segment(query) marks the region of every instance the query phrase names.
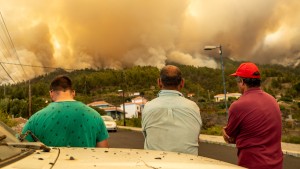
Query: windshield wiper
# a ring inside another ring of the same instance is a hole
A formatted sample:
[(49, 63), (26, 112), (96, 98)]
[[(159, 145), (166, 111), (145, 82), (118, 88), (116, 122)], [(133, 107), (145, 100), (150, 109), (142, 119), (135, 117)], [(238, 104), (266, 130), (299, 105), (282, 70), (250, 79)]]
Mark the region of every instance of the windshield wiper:
[[(24, 148), (36, 150), (43, 150), (45, 152), (49, 152), (51, 149), (41, 142), (40, 141), (32, 132), (28, 130), (26, 133), (19, 136), (19, 139), (21, 142), (7, 142), (3, 142), (3, 140), (5, 140), (7, 136), (5, 135), (0, 136), (0, 145), (10, 146), (18, 148)], [(22, 142), (28, 134), (30, 134), (34, 140), (35, 142)]]
[(22, 142), (24, 141), (28, 134), (32, 137), (35, 142), (40, 142), (40, 140), (29, 130), (27, 130), (26, 133), (19, 135), (18, 139)]
[(38, 150), (43, 150), (44, 152), (48, 152), (52, 149), (48, 147), (41, 142), (18, 142), (20, 143), (16, 142), (17, 143), (13, 142), (8, 142), (6, 143), (1, 143), (0, 145), (12, 146), (13, 147), (20, 148), (24, 148)]

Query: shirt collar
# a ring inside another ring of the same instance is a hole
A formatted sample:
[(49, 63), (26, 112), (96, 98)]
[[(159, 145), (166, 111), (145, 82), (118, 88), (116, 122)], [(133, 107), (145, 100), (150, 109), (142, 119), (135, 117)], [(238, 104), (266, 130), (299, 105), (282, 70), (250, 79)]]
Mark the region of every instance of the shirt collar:
[(246, 91), (243, 93), (245, 94), (255, 91), (261, 91), (261, 88), (259, 87), (253, 87), (251, 88), (250, 88)]
[(184, 97), (183, 94), (178, 91), (174, 90), (160, 90), (159, 94), (158, 92), (158, 97), (161, 96), (166, 96), (175, 95)]

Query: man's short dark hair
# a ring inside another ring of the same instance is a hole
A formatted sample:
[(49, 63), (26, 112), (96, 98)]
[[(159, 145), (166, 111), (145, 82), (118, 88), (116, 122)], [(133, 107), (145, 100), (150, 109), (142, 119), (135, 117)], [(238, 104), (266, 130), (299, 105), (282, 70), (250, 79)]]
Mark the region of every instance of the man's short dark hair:
[(61, 76), (58, 76), (54, 79), (53, 80), (50, 85), (50, 90), (57, 91), (61, 91), (72, 90), (72, 82), (70, 78), (64, 75), (59, 75)]
[(174, 66), (172, 70), (167, 66), (166, 66), (161, 70), (160, 75), (161, 82), (162, 82), (164, 86), (169, 87), (175, 87), (179, 85), (181, 83), (182, 79), (182, 75), (180, 69)]
[(251, 88), (252, 87), (260, 87), (261, 83), (261, 79), (259, 78), (246, 78), (238, 77), (243, 80), (243, 81), (247, 86)]

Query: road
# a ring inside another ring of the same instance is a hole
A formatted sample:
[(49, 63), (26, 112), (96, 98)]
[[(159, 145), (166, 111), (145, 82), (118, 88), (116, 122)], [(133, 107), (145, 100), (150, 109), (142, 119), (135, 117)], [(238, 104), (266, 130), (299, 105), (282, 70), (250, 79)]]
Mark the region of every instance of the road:
[[(126, 148), (139, 149), (143, 149), (143, 146), (144, 138), (141, 132), (133, 131), (129, 130), (119, 129), (118, 132), (109, 132), (110, 137), (108, 141), (109, 141), (109, 146), (112, 148)], [(237, 159), (236, 154), (236, 149), (233, 147), (223, 146), (214, 144), (202, 143), (202, 141), (199, 145), (199, 155), (227, 162), (234, 164), (236, 164)], [(284, 155), (284, 169), (299, 169), (300, 167), (300, 158), (295, 157), (287, 155)]]
[(116, 132), (109, 132), (109, 136), (110, 136), (108, 140), (109, 144), (109, 147), (114, 148), (124, 148), (139, 149), (143, 149), (144, 138), (142, 133), (140, 132), (130, 130), (120, 129)]

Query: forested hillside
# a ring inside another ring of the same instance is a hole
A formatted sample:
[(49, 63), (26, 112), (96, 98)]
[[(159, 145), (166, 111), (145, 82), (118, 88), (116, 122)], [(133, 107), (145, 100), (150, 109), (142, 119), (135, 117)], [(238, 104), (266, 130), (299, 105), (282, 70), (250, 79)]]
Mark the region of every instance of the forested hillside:
[[(117, 91), (120, 89), (125, 89), (126, 97), (130, 93), (139, 92), (143, 94), (145, 98), (150, 99), (154, 98), (159, 89), (157, 88), (156, 81), (159, 74), (159, 68), (148, 66), (143, 67), (138, 66), (130, 68), (127, 68), (123, 70), (103, 69), (96, 70), (90, 69), (78, 70), (70, 72), (59, 69), (51, 73), (40, 76), (30, 80), (32, 100), (33, 105), (32, 108), (33, 113), (45, 105), (38, 104), (50, 101), (48, 96), (49, 84), (54, 77), (61, 74), (69, 75), (72, 78), (77, 95), (77, 99), (87, 103), (98, 100), (106, 100), (114, 104), (119, 103), (120, 99)], [(220, 69), (215, 69), (204, 67), (198, 67), (182, 65), (177, 65), (181, 69), (186, 82), (185, 87), (182, 92), (186, 95), (189, 93), (195, 93), (193, 100), (197, 102), (209, 102), (213, 100), (213, 96), (217, 94), (223, 93), (223, 89), (222, 74)], [(262, 75), (262, 88), (274, 96), (279, 97), (285, 101), (300, 100), (300, 68), (289, 68), (276, 65), (259, 65)], [(0, 86), (0, 109), (5, 112), (11, 113), (17, 116), (21, 115), (26, 117), (28, 100), (29, 81), (23, 83), (8, 85), (4, 85)], [(238, 92), (234, 78), (229, 76), (238, 67), (239, 63), (228, 60), (225, 66), (226, 92)]]
[[(78, 70), (70, 72), (60, 69), (58, 69), (50, 73), (31, 79), (29, 85), (29, 81), (17, 84), (5, 85), (0, 86), (0, 111), (9, 115), (28, 117), (29, 113), (28, 110), (29, 86), (31, 87), (32, 104), (31, 108), (32, 114), (45, 106), (50, 102), (49, 93), (49, 84), (55, 76), (63, 74), (68, 75), (73, 81), (77, 96), (76, 99), (86, 103), (94, 101), (104, 100), (114, 105), (118, 105), (123, 101), (118, 92), (121, 89), (125, 91), (126, 100), (130, 101), (132, 92), (140, 92), (146, 99), (150, 100), (154, 98), (159, 90), (156, 84), (157, 77), (159, 76), (159, 68), (148, 66), (137, 66), (122, 70), (106, 69), (97, 69), (99, 70), (90, 69)], [(226, 120), (225, 108), (224, 103), (214, 103), (214, 95), (223, 93), (223, 86), (221, 69), (215, 69), (204, 67), (198, 67), (183, 65), (177, 65), (181, 69), (186, 82), (185, 87), (182, 91), (185, 96), (190, 93), (195, 94), (190, 99), (196, 102), (201, 108), (201, 114), (204, 124), (203, 128), (208, 129), (225, 124)], [(275, 65), (259, 65), (262, 75), (262, 88), (269, 93), (278, 99), (280, 104), (284, 119), (291, 115), (293, 119), (300, 120), (300, 67), (295, 68), (291, 68)], [(229, 75), (234, 72), (240, 63), (229, 60), (225, 60), (225, 69), (226, 89), (228, 93), (238, 92), (235, 79)], [(229, 100), (229, 104), (234, 100)]]

